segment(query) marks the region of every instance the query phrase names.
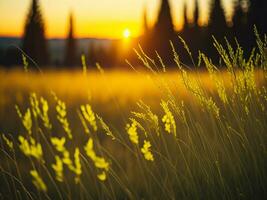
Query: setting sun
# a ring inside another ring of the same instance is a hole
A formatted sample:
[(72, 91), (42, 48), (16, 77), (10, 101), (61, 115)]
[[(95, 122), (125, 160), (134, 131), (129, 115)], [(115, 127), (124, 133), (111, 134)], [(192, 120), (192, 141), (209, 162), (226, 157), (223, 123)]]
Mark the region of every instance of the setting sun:
[(129, 29), (128, 28), (124, 30), (123, 33), (123, 37), (125, 38), (129, 38), (131, 35), (131, 33)]

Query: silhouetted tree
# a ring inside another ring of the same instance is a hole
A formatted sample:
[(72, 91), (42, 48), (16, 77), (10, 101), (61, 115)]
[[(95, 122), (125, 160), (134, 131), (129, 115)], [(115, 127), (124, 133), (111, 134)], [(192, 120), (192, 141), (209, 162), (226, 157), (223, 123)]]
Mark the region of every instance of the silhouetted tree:
[(205, 35), (205, 45), (203, 46), (204, 52), (212, 58), (214, 62), (218, 62), (217, 58), (219, 58), (218, 54), (214, 46), (213, 47), (213, 43), (212, 34), (219, 42), (223, 42), (225, 36), (227, 37), (229, 33), (229, 31), (226, 20), (224, 11), (221, 5), (221, 1), (219, 0), (213, 0), (211, 7), (211, 11), (210, 13), (208, 26), (207, 35)]
[(220, 0), (213, 0), (213, 4), (211, 9), (211, 13), (209, 19), (209, 30), (210, 34), (214, 35), (216, 37), (221, 38), (227, 34), (227, 24), (223, 8), (222, 9)]
[(150, 52), (157, 50), (166, 64), (170, 64), (173, 63), (173, 57), (171, 49), (169, 42), (169, 40), (174, 40), (175, 38), (175, 34), (173, 22), (170, 9), (169, 2), (168, 0), (162, 0), (157, 20), (153, 28), (153, 35), (149, 43), (151, 45), (152, 49)]
[(252, 30), (249, 30), (248, 21), (248, 16), (244, 9), (242, 5), (243, 0), (240, 0), (236, 2), (234, 15), (232, 20), (233, 26), (233, 35), (243, 47), (247, 50), (248, 49), (247, 42), (248, 44), (248, 39), (252, 33)]
[(199, 17), (199, 7), (198, 2), (199, 1), (195, 0), (195, 4), (194, 17), (194, 27), (198, 29), (199, 27), (198, 23)]
[(47, 45), (45, 35), (45, 30), (44, 23), (40, 9), (39, 2), (38, 0), (32, 0), (32, 2), (26, 21), (23, 38), (22, 47), (26, 54), (30, 56), (36, 63), (40, 65), (44, 65), (48, 64), (48, 56)]
[(72, 12), (69, 17), (69, 31), (68, 36), (66, 40), (66, 44), (65, 61), (65, 65), (68, 66), (75, 66), (73, 65), (77, 64), (77, 57), (76, 46), (76, 42), (74, 36), (73, 18)]
[(184, 20), (183, 31), (186, 32), (186, 30), (190, 29), (189, 28), (189, 24), (187, 16), (187, 6), (185, 1), (184, 3), (184, 11), (183, 9), (184, 15)]
[(168, 0), (162, 0), (161, 3), (160, 9), (156, 23), (154, 27), (154, 31), (156, 35), (161, 36), (161, 35), (168, 39), (172, 39), (174, 31), (173, 21), (172, 18), (170, 9), (169, 2)]
[[(187, 7), (185, 2), (184, 9), (184, 26), (180, 34), (184, 40), (185, 40), (191, 51), (193, 55), (193, 57), (196, 57), (199, 49), (200, 48), (200, 43), (202, 40), (202, 34), (199, 29), (198, 24), (199, 12), (198, 7), (197, 0), (195, 0), (195, 6), (193, 20), (192, 22), (189, 22), (187, 18)], [(178, 51), (180, 48), (180, 56), (183, 62), (188, 64), (192, 64), (192, 60), (183, 46), (183, 45), (180, 41), (180, 46), (178, 46)]]

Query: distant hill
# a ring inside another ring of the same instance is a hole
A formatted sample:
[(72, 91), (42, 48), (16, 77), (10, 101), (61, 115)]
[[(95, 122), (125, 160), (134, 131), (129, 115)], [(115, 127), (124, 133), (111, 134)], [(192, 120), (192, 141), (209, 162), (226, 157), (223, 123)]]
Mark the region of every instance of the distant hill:
[[(48, 43), (49, 49), (50, 59), (52, 63), (52, 64), (59, 63), (61, 64), (63, 62), (65, 50), (65, 39), (53, 38), (52, 39), (48, 39)], [(111, 44), (112, 40), (106, 39), (86, 38), (79, 38), (81, 39), (77, 39), (78, 53), (80, 54), (84, 53), (87, 54), (90, 47), (91, 46), (104, 48), (108, 48)], [(11, 48), (16, 48), (16, 46), (21, 47), (21, 38), (15, 37), (0, 37), (0, 60), (2, 60), (2, 58), (5, 54), (6, 51)]]

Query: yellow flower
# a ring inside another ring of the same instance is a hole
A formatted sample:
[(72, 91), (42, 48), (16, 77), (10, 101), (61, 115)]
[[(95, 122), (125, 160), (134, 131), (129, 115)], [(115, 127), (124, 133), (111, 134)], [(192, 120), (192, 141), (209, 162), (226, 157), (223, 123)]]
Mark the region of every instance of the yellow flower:
[(82, 170), (81, 166), (80, 157), (79, 158), (80, 153), (79, 148), (75, 148), (74, 159), (75, 166), (74, 171), (76, 175), (75, 180), (76, 184), (77, 183), (80, 181), (80, 175), (82, 174)]
[(151, 148), (151, 143), (148, 141), (144, 140), (144, 144), (142, 148), (141, 147), (141, 151), (144, 155), (145, 159), (150, 161), (154, 161), (154, 158), (152, 152), (151, 154), (150, 146)]
[(67, 165), (70, 170), (73, 170), (74, 169), (72, 160), (70, 158), (70, 153), (65, 149), (63, 152), (63, 160), (62, 158), (63, 163)]
[(164, 110), (165, 114), (162, 119), (162, 123), (163, 121), (165, 125), (165, 128), (166, 132), (171, 133), (172, 130), (174, 134), (176, 137), (176, 125), (173, 115), (170, 110), (169, 111), (168, 104), (164, 101), (162, 101), (161, 105)]
[(72, 171), (74, 172), (76, 176), (75, 178), (75, 182), (78, 183), (80, 179), (80, 175), (82, 174), (82, 169), (80, 159), (80, 153), (79, 148), (75, 148), (74, 157), (74, 165), (72, 160), (71, 160), (69, 151), (66, 149), (64, 145), (66, 140), (64, 137), (60, 139), (55, 137), (50, 139), (52, 140), (51, 141), (57, 150), (59, 152), (63, 154), (63, 156), (62, 161), (57, 155), (56, 158), (56, 164), (54, 165), (52, 165), (52, 167), (55, 171), (57, 175), (56, 179), (62, 182), (63, 174), (61, 175), (63, 168), (63, 163)]
[(64, 143), (65, 145), (66, 139), (65, 137), (59, 138), (61, 139), (54, 137), (52, 137), (51, 140), (52, 144), (54, 145), (57, 150), (57, 151), (62, 152), (65, 150)]
[(87, 156), (93, 160), (95, 160), (96, 156), (96, 155), (93, 149), (93, 141), (90, 137), (85, 147), (84, 148), (86, 152)]
[(106, 177), (105, 171), (108, 171), (109, 169), (109, 163), (102, 157), (97, 156), (94, 150), (93, 149), (93, 141), (90, 137), (85, 147), (84, 148), (88, 157), (93, 161), (96, 168), (100, 169), (104, 169), (103, 173), (98, 175), (98, 178), (103, 181), (107, 178)]
[(33, 178), (33, 180), (32, 181), (36, 188), (40, 191), (47, 192), (47, 187), (42, 179), (36, 170), (31, 170), (30, 173)]
[[(35, 118), (40, 117), (43, 122), (43, 124), (47, 129), (51, 129), (52, 128), (52, 124), (50, 122), (48, 115), (48, 110), (49, 108), (48, 103), (42, 96), (40, 99), (40, 104), (38, 99), (36, 93), (32, 93), (31, 95), (30, 93), (30, 100), (31, 110)], [(42, 110), (39, 108), (41, 102)]]
[(131, 125), (129, 124), (126, 125), (126, 129), (129, 136), (129, 138), (133, 144), (138, 144), (138, 140), (137, 127), (137, 123), (136, 121), (132, 121), (132, 124)]
[(56, 164), (52, 164), (52, 168), (53, 168), (56, 174), (56, 180), (60, 182), (63, 182), (63, 163), (59, 156), (55, 156), (56, 162)]
[(105, 169), (107, 172), (109, 168), (109, 163), (105, 161), (105, 159), (101, 157), (96, 157), (94, 161), (95, 162), (95, 166), (98, 168), (103, 169)]
[(29, 108), (26, 111), (24, 115), (23, 116), (18, 106), (16, 105), (15, 107), (17, 112), (19, 116), (22, 121), (23, 125), (27, 131), (31, 136), (32, 133), (32, 123), (31, 112)]
[(106, 174), (104, 170), (102, 173), (97, 175), (98, 179), (102, 181), (105, 181), (106, 179)]
[(97, 128), (95, 115), (93, 111), (92, 110), (91, 106), (88, 104), (84, 105), (82, 105), (81, 108), (82, 113), (83, 117), (87, 120), (92, 127), (94, 131), (97, 131)]
[(40, 101), (42, 105), (42, 113), (40, 115), (41, 118), (45, 127), (49, 129), (53, 128), (52, 127), (52, 123), (51, 125), (48, 115), (48, 110), (49, 108), (47, 100), (45, 100), (42, 96), (40, 100)]
[(66, 106), (64, 102), (60, 100), (55, 96), (55, 99), (57, 103), (56, 107), (57, 117), (58, 120), (61, 124), (64, 130), (69, 138), (70, 139), (72, 139), (72, 133), (70, 128), (69, 123), (67, 119), (67, 113)]
[(43, 154), (41, 144), (36, 142), (34, 139), (35, 138), (30, 137), (30, 142), (23, 137), (24, 136), (19, 136), (19, 140), (20, 144), (19, 146), (22, 152), (27, 156), (32, 156), (43, 162), (44, 162), (43, 158)]

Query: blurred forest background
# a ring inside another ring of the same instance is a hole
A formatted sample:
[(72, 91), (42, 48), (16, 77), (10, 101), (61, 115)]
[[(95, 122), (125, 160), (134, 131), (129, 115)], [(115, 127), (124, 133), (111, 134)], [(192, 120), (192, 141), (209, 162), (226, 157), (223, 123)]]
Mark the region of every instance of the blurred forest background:
[(256, 26), (260, 34), (267, 33), (267, 0), (235, 0), (232, 17), (228, 18), (220, 0), (213, 0), (209, 6), (209, 21), (205, 24), (199, 20), (199, 2), (196, 0), (193, 8), (193, 17), (189, 18), (187, 4), (181, 5), (185, 8), (183, 10), (184, 21), (182, 29), (177, 31), (174, 27), (173, 11), (169, 0), (161, 0), (160, 6), (156, 20), (152, 26), (147, 23), (147, 9), (144, 3), (142, 28), (143, 32), (139, 37), (130, 38), (114, 39), (84, 38), (77, 38), (75, 34), (75, 13), (70, 11), (68, 21), (70, 27), (65, 39), (50, 39), (46, 38), (45, 21), (40, 8), (40, 1), (36, 0), (32, 0), (31, 4), (28, 11), (23, 34), (20, 38), (8, 37), (0, 37), (0, 65), (10, 68), (12, 66), (22, 65), (22, 51), (26, 55), (30, 57), (29, 61), (30, 65), (36, 63), (40, 66), (46, 67), (67, 68), (73, 68), (81, 66), (81, 54), (84, 54), (89, 65), (95, 65), (96, 62), (100, 63), (102, 67), (112, 68), (126, 65), (125, 59), (127, 59), (132, 63), (138, 65), (138, 58), (133, 49), (139, 47), (139, 43), (144, 51), (152, 58), (156, 58), (158, 53), (161, 57), (166, 65), (173, 66), (173, 55), (169, 41), (171, 40), (180, 57), (181, 61), (189, 65), (192, 64), (191, 60), (178, 36), (181, 36), (187, 43), (191, 50), (194, 59), (198, 58), (198, 51), (200, 50), (210, 56), (214, 62), (219, 62), (218, 56), (213, 46), (212, 35), (222, 43), (226, 36), (230, 43), (238, 45), (236, 39), (248, 57), (255, 43), (255, 38), (252, 26)]

